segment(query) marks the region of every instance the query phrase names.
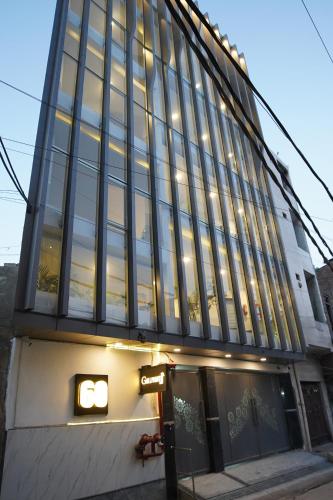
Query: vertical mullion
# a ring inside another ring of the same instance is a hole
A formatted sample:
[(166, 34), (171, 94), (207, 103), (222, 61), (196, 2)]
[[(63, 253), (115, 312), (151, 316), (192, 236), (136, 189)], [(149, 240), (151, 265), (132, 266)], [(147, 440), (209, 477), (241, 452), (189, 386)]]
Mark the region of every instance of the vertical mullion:
[(107, 217), (108, 195), (108, 189), (109, 127), (110, 101), (110, 85), (111, 63), (112, 19), (112, 3), (107, 1), (105, 42), (104, 57), (104, 71), (103, 94), (102, 128), (101, 139), (101, 158), (100, 167), (99, 190), (98, 223), (97, 269), (96, 284), (96, 321), (101, 322), (106, 321), (106, 281), (107, 271), (106, 267), (107, 251)]
[[(244, 276), (250, 309), (255, 343), (258, 348), (262, 346), (259, 324), (256, 313), (255, 302), (251, 285), (249, 282), (249, 265), (246, 256), (245, 245), (242, 234), (242, 225), (247, 223), (241, 220), (241, 216), (238, 212), (234, 210), (235, 217), (238, 233), (238, 239), (242, 262), (244, 270)], [(226, 171), (229, 181), (231, 197), (236, 199), (236, 195), (232, 177), (232, 165), (230, 159), (226, 158), (227, 167)], [(233, 144), (233, 149), (235, 153), (235, 139), (232, 133), (232, 126), (228, 124), (228, 118), (225, 122), (231, 133), (231, 140)], [(218, 114), (220, 126), (223, 133), (227, 135), (227, 130), (224, 130), (224, 125), (219, 112)], [(214, 89), (216, 102), (219, 102), (220, 98), (214, 85)], [(224, 68), (224, 72), (228, 75), (224, 59), (220, 62)]]
[[(299, 331), (300, 335), (299, 335), (302, 348), (304, 352), (306, 348), (304, 338), (303, 331), (299, 316), (297, 307), (290, 280), (289, 272), (285, 265), (286, 259), (283, 246), (281, 243), (281, 237), (277, 223), (272, 227), (269, 215), (270, 208), (266, 206), (266, 202), (263, 195), (264, 202), (263, 205), (263, 209), (269, 229), (268, 233), (273, 253), (275, 253), (274, 260), (278, 262), (277, 253), (275, 245), (278, 244), (283, 258), (283, 264), (285, 268), (285, 272), (294, 312), (297, 327)], [(284, 286), (283, 279), (280, 268), (280, 261), (276, 265), (276, 272), (279, 284), (289, 331), (293, 350), (297, 352), (297, 344), (292, 320), (290, 314), (288, 302)], [(276, 218), (276, 213), (269, 182), (266, 181), (271, 207), (273, 218)], [(256, 173), (258, 168), (254, 161), (254, 167), (258, 183), (261, 193), (265, 193), (265, 192), (260, 173)], [(246, 94), (249, 101), (249, 105), (251, 112), (251, 118), (257, 116), (253, 112), (254, 101), (251, 106), (250, 94), (254, 97), (244, 84)], [(283, 342), (286, 346), (286, 340), (283, 332), (284, 341)], [(275, 232), (277, 241), (275, 243), (274, 232)], [(251, 150), (253, 150), (252, 145), (251, 146)]]
[[(219, 304), (219, 311), (222, 334), (223, 341), (226, 342), (230, 341), (230, 335), (227, 311), (223, 286), (222, 278), (219, 271), (220, 265), (217, 240), (214, 219), (212, 201), (209, 195), (209, 183), (205, 155), (205, 154), (201, 145), (199, 148), (200, 161), (202, 166), (203, 182), (208, 215), (208, 223), (211, 241), (214, 266), (215, 278), (217, 293)], [(203, 133), (199, 113), (197, 98), (197, 94), (194, 87), (193, 87), (195, 80), (193, 65), (190, 48), (186, 45), (185, 50), (187, 50), (191, 83), (192, 95), (194, 106), (194, 111), (197, 130), (197, 135), (199, 139), (199, 146)], [(203, 77), (204, 95), (208, 124), (211, 133), (211, 125), (210, 114), (208, 114), (207, 100), (207, 91)], [(212, 142), (214, 167), (215, 165), (215, 160), (217, 153)], [(186, 108), (183, 102), (184, 112)], [(212, 140), (212, 135), (210, 132), (211, 138)]]
[[(255, 244), (254, 229), (251, 223), (250, 212), (248, 212), (247, 221), (247, 225), (249, 233), (251, 245), (251, 249), (254, 263), (254, 266), (259, 287), (259, 293), (261, 300), (265, 321), (266, 329), (268, 337), (268, 341), (270, 349), (275, 347), (274, 336), (269, 318), (269, 308), (266, 295), (263, 281), (264, 279), (263, 274), (258, 258), (256, 245)], [(252, 201), (246, 202), (246, 194), (244, 186), (244, 181), (242, 175), (238, 175), (238, 177), (241, 189), (241, 195), (244, 201), (245, 208)], [(230, 127), (231, 135), (235, 145), (236, 138), (234, 132), (233, 127), (234, 126)], [(234, 147), (234, 152), (239, 165), (240, 164), (240, 160), (235, 148)], [(241, 174), (240, 169), (239, 172)]]
[[(210, 228), (212, 243), (213, 255), (215, 271), (215, 278), (217, 286), (217, 292), (219, 300), (221, 323), (223, 339), (226, 343), (230, 341), (230, 334), (227, 309), (222, 278), (220, 272), (219, 273), (220, 265), (218, 247), (214, 222), (213, 208), (212, 201), (208, 193), (210, 189), (205, 155), (200, 147), (200, 156), (203, 167), (203, 177), (205, 190), (209, 224)], [(204, 92), (204, 96), (208, 125), (213, 154), (213, 160), (215, 175), (218, 184), (219, 198), (221, 193), (216, 173), (218, 170), (217, 157), (218, 159), (217, 149), (208, 95), (207, 83), (205, 76), (205, 72), (201, 66), (201, 78)], [(198, 107), (196, 104), (195, 108), (196, 120), (198, 123), (198, 131), (199, 137), (202, 137), (202, 129), (198, 112)], [(194, 82), (193, 65), (191, 60), (191, 78)], [(195, 102), (197, 103), (195, 91), (192, 86)], [(223, 217), (223, 210), (222, 205), (220, 202), (221, 210), (222, 219)]]
[[(214, 138), (214, 133), (210, 127), (210, 133), (214, 155), (214, 165), (218, 188), (221, 207), (224, 231), (225, 240), (230, 270), (230, 274), (233, 291), (233, 297), (236, 311), (240, 342), (243, 344), (247, 343), (246, 333), (242, 306), (240, 298), (240, 291), (236, 273), (236, 267), (232, 245), (230, 226), (227, 216), (227, 207), (224, 193), (223, 183), (219, 166), (217, 162), (217, 157), (216, 144)], [(223, 130), (220, 112), (217, 113), (217, 114), (219, 128), (221, 135)], [(214, 93), (216, 102), (218, 102), (218, 95), (214, 86)], [(209, 125), (211, 128), (212, 121), (210, 118)]]
[(162, 59), (162, 68), (165, 108), (167, 127), (168, 146), (169, 152), (170, 175), (172, 196), (173, 203), (172, 205), (174, 224), (177, 268), (181, 318), (182, 330), (184, 336), (190, 335), (189, 309), (188, 305), (187, 292), (184, 264), (182, 259), (183, 253), (182, 232), (180, 218), (180, 212), (178, 198), (178, 188), (175, 179), (175, 154), (173, 142), (172, 129), (169, 125), (172, 123), (171, 116), (172, 113), (171, 108), (167, 75), (166, 72), (167, 67), (164, 61), (170, 60), (170, 43), (167, 34), (166, 8), (165, 3), (159, 2), (158, 9), (161, 41)]
[(133, 83), (133, 66), (132, 53), (133, 55), (132, 45), (136, 24), (136, 1), (126, 2), (126, 76), (127, 98), (127, 192), (128, 242), (127, 246), (128, 262), (128, 307), (129, 327), (135, 327), (138, 323), (138, 308), (137, 285), (136, 240), (135, 209), (135, 195), (134, 152), (134, 106)]
[[(279, 335), (282, 350), (287, 350), (287, 345), (285, 336), (283, 332), (284, 328), (280, 314), (278, 298), (276, 288), (274, 285), (273, 271), (271, 265), (270, 259), (268, 258), (269, 252), (264, 234), (263, 228), (260, 223), (261, 219), (261, 215), (257, 216), (258, 224), (257, 223), (261, 243), (263, 251), (262, 253), (266, 267), (267, 273), (268, 283), (270, 290), (272, 298), (273, 307)], [(256, 194), (252, 183), (249, 183), (250, 185), (252, 200), (254, 207), (255, 213), (259, 215), (259, 207), (256, 207), (257, 200), (256, 199)], [(241, 139), (242, 140), (243, 150), (247, 165), (250, 165), (250, 161), (248, 157), (248, 153), (245, 147), (243, 135)], [(265, 214), (263, 210), (262, 215), (264, 218)], [(262, 206), (261, 200), (258, 200)], [(256, 175), (254, 171), (252, 175)], [(266, 220), (262, 222), (266, 222)], [(249, 174), (249, 168), (248, 171)]]
[[(256, 275), (259, 287), (259, 294), (261, 298), (269, 346), (271, 348), (275, 348), (274, 334), (271, 326), (268, 301), (265, 291), (263, 272), (258, 258), (257, 249), (255, 243), (254, 228), (251, 222), (250, 213), (249, 211), (248, 223), (247, 227), (249, 232), (252, 250), (252, 254), (253, 258)], [(235, 90), (240, 100), (243, 101), (239, 86), (239, 82), (232, 65), (230, 64), (225, 64), (226, 74), (228, 78), (232, 83)], [(238, 177), (241, 189), (241, 195), (244, 200), (244, 205), (246, 206), (252, 200), (246, 201), (246, 193), (243, 176), (239, 175)], [(234, 131), (234, 127), (230, 125), (230, 130), (233, 141), (235, 145), (236, 139)], [(234, 152), (237, 156), (238, 162), (240, 165), (240, 160), (237, 149), (238, 148), (234, 148)], [(245, 158), (245, 149), (243, 148), (244, 160)], [(248, 170), (247, 164), (243, 166)], [(243, 134), (240, 130), (239, 137)], [(243, 147), (242, 142), (239, 147)], [(239, 172), (241, 174), (240, 169)]]
[(158, 189), (157, 183), (156, 160), (156, 147), (154, 129), (154, 118), (153, 87), (156, 74), (155, 59), (155, 45), (153, 33), (154, 25), (153, 12), (153, 8), (151, 4), (151, 0), (144, 0), (144, 16), (147, 22), (145, 29), (149, 28), (152, 48), (152, 64), (150, 68), (147, 67), (147, 59), (146, 62), (146, 79), (148, 122), (149, 144), (150, 166), (151, 193), (152, 213), (153, 243), (156, 291), (157, 317), (157, 330), (163, 333), (166, 329), (166, 320), (165, 314), (164, 291), (163, 266), (162, 254), (161, 235), (161, 228), (159, 222)]
[(78, 67), (73, 115), (72, 133), (69, 159), (65, 209), (63, 239), (61, 261), (59, 294), (58, 303), (58, 314), (62, 316), (68, 315), (69, 290), (70, 282), (71, 261), (74, 220), (75, 197), (78, 163), (78, 152), (80, 129), (84, 76), (86, 56), (86, 50), (88, 35), (89, 12), (90, 4), (89, 0), (84, 0), (84, 4), (82, 16), (81, 32)]
[[(180, 61), (180, 56), (183, 42), (180, 36), (180, 32), (177, 28), (174, 32), (176, 62), (177, 70), (176, 74), (177, 78), (178, 87), (182, 120), (184, 143), (186, 161), (189, 178), (189, 188), (191, 204), (194, 240), (196, 255), (200, 299), (202, 323), (203, 325), (203, 333), (205, 338), (211, 338), (211, 329), (207, 297), (207, 290), (204, 272), (204, 265), (201, 244), (199, 221), (197, 202), (194, 189), (194, 176), (188, 137), (188, 131), (183, 90), (183, 84), (180, 70), (181, 66)], [(192, 71), (191, 73), (191, 80), (194, 81)], [(190, 70), (192, 69), (190, 60), (189, 62)], [(193, 107), (196, 108), (196, 102)]]
[(42, 232), (44, 219), (47, 185), (51, 159), (51, 150), (55, 116), (55, 107), (57, 103), (57, 93), (59, 84), (67, 19), (69, 0), (58, 0), (56, 8), (48, 61), (43, 92), (41, 111), (38, 126), (35, 154), (33, 164), (28, 197), (32, 207), (32, 212), (26, 211), (25, 222), (23, 232), (18, 281), (22, 284), (16, 291), (16, 307), (23, 309), (33, 309), (35, 304), (36, 289)]

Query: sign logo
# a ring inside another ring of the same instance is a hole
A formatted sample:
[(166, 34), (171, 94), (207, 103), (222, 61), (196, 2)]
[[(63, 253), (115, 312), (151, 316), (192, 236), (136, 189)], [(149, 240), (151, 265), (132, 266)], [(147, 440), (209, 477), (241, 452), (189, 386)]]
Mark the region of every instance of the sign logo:
[(149, 365), (141, 367), (140, 372), (140, 394), (152, 393), (157, 392), (165, 392), (167, 384), (166, 371), (166, 365), (165, 365), (151, 366)]
[(108, 375), (91, 375), (77, 374), (75, 377), (75, 389), (74, 412), (75, 415), (86, 415), (101, 414), (106, 415), (108, 412)]

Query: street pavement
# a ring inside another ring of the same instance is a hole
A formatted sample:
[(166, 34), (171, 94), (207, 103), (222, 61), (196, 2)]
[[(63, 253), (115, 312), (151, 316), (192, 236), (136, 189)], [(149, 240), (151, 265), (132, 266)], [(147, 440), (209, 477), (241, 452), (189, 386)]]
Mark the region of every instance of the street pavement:
[(294, 500), (332, 500), (333, 498), (333, 482), (329, 482), (329, 483), (323, 485), (317, 488), (312, 489), (298, 496), (290, 497)]

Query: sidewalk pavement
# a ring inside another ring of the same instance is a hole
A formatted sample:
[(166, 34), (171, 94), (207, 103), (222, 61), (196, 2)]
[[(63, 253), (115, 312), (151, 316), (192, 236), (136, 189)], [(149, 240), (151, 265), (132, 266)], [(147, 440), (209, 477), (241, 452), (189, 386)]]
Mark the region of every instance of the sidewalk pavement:
[[(223, 473), (207, 474), (195, 477), (195, 490), (196, 498), (200, 500), (232, 500), (238, 498), (249, 500), (280, 500), (289, 498), (315, 487), (333, 481), (333, 465), (327, 461), (326, 457), (319, 454), (311, 453), (301, 450), (294, 450), (289, 452), (279, 454), (253, 461), (228, 467)], [(182, 498), (193, 498), (192, 483), (191, 478), (185, 478), (180, 481), (180, 489), (182, 493)]]

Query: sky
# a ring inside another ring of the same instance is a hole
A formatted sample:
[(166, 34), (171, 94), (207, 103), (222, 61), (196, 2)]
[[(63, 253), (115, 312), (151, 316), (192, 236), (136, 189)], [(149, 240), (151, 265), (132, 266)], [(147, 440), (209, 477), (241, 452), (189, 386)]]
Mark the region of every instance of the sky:
[[(212, 0), (199, 0), (201, 11), (209, 13), (211, 22), (219, 25), (221, 33), (228, 35), (230, 43), (237, 45), (239, 52), (244, 52), (252, 81), (270, 104), (315, 169), (333, 192), (332, 159), (333, 123), (333, 66), (324, 50), (300, 0), (240, 0), (236, 1)], [(0, 57), (0, 78), (38, 97), (42, 95), (56, 0), (35, 0), (16, 2), (9, 0), (0, 0), (0, 45), (2, 49)], [(39, 103), (14, 91), (0, 83), (0, 135), (11, 140), (5, 142), (8, 152), (24, 190), (28, 193), (32, 161), (33, 148), (13, 141), (34, 144), (36, 135), (40, 107)], [(292, 181), (296, 191), (329, 244), (333, 247), (333, 206), (324, 190), (308, 171), (305, 165), (266, 114), (259, 109), (265, 139), (268, 144), (289, 167)], [(19, 195), (6, 191), (14, 189), (4, 169), (0, 167), (0, 265), (6, 262), (18, 262), (26, 206), (19, 201)], [(329, 0), (306, 0), (307, 5), (331, 53), (333, 53), (333, 2)], [(314, 264), (319, 267), (323, 262), (317, 251), (310, 245)]]

